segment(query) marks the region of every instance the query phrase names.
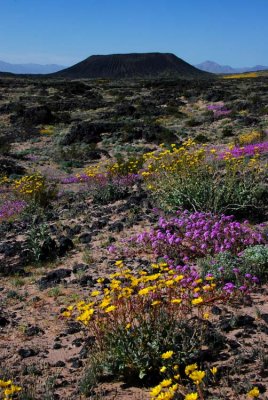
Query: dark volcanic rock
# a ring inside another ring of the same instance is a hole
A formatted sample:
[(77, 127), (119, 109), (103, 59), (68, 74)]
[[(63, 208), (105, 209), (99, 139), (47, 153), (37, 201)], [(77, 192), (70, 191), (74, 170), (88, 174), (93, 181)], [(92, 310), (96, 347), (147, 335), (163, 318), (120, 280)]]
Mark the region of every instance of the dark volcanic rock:
[(40, 334), (44, 334), (44, 331), (40, 328), (37, 326), (30, 326), (26, 328), (25, 333), (26, 336), (31, 336), (29, 337), (34, 336)]
[(72, 271), (68, 269), (64, 269), (62, 268), (57, 270), (49, 272), (46, 276), (41, 278), (38, 282), (39, 288), (42, 290), (50, 287), (54, 287), (56, 285), (61, 283), (64, 278), (70, 277)]
[(121, 232), (124, 228), (124, 224), (122, 222), (118, 221), (115, 222), (109, 226), (109, 231), (114, 232)]
[(75, 264), (73, 267), (73, 273), (77, 273), (79, 271), (84, 271), (88, 270), (89, 266), (87, 264), (79, 263), (80, 264)]
[(83, 329), (82, 325), (78, 322), (69, 322), (68, 325), (67, 329), (65, 330), (65, 334), (68, 335), (69, 335), (73, 334), (78, 333)]
[(9, 158), (5, 158), (1, 157), (0, 160), (0, 175), (5, 175), (10, 176), (8, 175), (15, 174), (20, 175), (24, 174), (25, 170), (22, 166), (19, 165), (11, 159)]
[(52, 113), (48, 106), (40, 105), (37, 106), (24, 109), (20, 109), (17, 113), (13, 114), (10, 119), (12, 123), (20, 122), (21, 123), (26, 126), (34, 126), (42, 124), (50, 124), (55, 122), (56, 118)]
[(45, 240), (41, 248), (40, 260), (43, 261), (54, 259), (56, 257), (58, 248), (57, 249), (57, 244), (55, 240), (49, 237), (49, 238)]
[(22, 348), (18, 350), (18, 353), (22, 359), (30, 357), (32, 357), (38, 354), (39, 353), (35, 350), (30, 348), (26, 349)]
[(70, 238), (63, 236), (59, 238), (58, 254), (60, 258), (61, 257), (64, 256), (68, 251), (74, 248), (74, 246), (73, 242)]
[(87, 286), (91, 287), (94, 286), (94, 281), (92, 277), (93, 276), (87, 275), (85, 275), (80, 279), (79, 284), (83, 287), (89, 287)]
[(0, 316), (0, 328), (3, 327), (7, 326), (9, 324), (9, 320), (3, 316)]
[(122, 124), (111, 122), (92, 122), (84, 121), (73, 125), (70, 130), (62, 140), (61, 143), (63, 145), (69, 145), (76, 142), (83, 142), (88, 144), (97, 143), (101, 141), (101, 133), (112, 133), (119, 130)]
[(79, 239), (80, 243), (84, 243), (85, 244), (90, 243), (92, 239), (92, 235), (90, 233), (86, 232), (82, 233), (79, 237)]

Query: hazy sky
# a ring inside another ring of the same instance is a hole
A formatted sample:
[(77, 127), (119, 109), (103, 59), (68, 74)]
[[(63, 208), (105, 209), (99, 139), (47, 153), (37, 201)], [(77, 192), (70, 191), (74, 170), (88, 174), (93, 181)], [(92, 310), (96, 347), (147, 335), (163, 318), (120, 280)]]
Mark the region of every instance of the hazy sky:
[(207, 60), (212, 60), (222, 64), (229, 64), (235, 67), (242, 66), (250, 66), (258, 64), (268, 65), (268, 0), (72, 0), (0, 0), (0, 60), (16, 63), (32, 62), (71, 65), (93, 54), (103, 54), (137, 52), (171, 52), (190, 63), (194, 64)]

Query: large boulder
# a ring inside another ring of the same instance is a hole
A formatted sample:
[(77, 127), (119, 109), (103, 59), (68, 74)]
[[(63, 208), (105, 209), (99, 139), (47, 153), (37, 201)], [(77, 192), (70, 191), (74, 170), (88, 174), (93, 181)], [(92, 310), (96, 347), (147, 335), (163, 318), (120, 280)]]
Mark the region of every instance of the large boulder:
[(61, 143), (63, 145), (69, 145), (76, 142), (81, 142), (89, 144), (93, 143), (97, 143), (101, 141), (101, 134), (106, 133), (113, 133), (121, 129), (122, 123), (106, 122), (93, 122), (83, 121), (73, 125), (70, 130), (62, 140)]

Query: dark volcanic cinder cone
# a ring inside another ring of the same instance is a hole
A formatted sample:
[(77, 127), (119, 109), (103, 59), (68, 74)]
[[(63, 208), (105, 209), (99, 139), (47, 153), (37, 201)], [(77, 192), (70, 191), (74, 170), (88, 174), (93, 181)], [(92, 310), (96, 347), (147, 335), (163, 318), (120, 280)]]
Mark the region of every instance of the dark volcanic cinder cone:
[(166, 77), (189, 78), (205, 78), (213, 75), (211, 75), (196, 68), (170, 53), (135, 53), (131, 54), (98, 55), (94, 55), (78, 63), (73, 66), (58, 72), (50, 75), (74, 79), (107, 78), (113, 78), (117, 79), (126, 78), (153, 78)]

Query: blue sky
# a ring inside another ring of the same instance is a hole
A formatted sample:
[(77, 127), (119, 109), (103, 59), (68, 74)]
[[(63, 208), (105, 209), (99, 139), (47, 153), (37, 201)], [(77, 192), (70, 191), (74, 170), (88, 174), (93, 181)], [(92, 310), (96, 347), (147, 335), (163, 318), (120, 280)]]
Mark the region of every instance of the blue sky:
[(268, 65), (268, 0), (123, 0), (0, 0), (0, 60), (16, 63), (36, 62), (41, 63), (56, 63), (66, 65), (71, 65), (93, 54), (103, 54), (137, 52), (171, 52), (193, 64), (207, 60), (211, 60), (236, 67), (241, 66), (250, 66), (258, 64)]

